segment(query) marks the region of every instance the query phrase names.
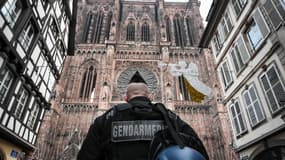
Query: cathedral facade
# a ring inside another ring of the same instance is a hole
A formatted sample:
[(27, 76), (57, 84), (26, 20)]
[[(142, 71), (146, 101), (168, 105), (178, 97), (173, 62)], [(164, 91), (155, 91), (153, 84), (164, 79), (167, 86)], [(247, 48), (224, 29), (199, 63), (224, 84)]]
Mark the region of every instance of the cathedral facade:
[[(82, 0), (78, 2), (76, 34), (75, 39), (75, 55), (67, 57), (64, 64), (62, 76), (55, 87), (56, 93), (53, 97), (51, 110), (46, 114), (44, 123), (41, 128), (41, 136), (38, 140), (38, 148), (34, 156), (40, 159), (62, 159), (71, 160), (75, 158), (91, 123), (93, 123), (94, 119), (116, 104), (124, 103), (124, 94), (127, 86), (134, 74), (139, 74), (147, 84), (153, 96), (153, 101), (163, 103), (193, 127), (203, 142), (208, 152), (210, 159), (221, 160), (237, 159), (232, 147), (232, 137), (228, 121), (228, 117), (223, 104), (221, 102), (222, 97), (213, 64), (211, 52), (197, 47), (203, 31), (203, 24), (199, 9), (201, 3), (197, 0), (189, 0), (189, 2), (166, 2), (162, 0)], [(189, 93), (180, 73), (175, 75), (175, 71), (194, 73), (201, 84), (211, 88), (211, 96), (207, 96), (199, 102), (193, 100), (195, 95)]]

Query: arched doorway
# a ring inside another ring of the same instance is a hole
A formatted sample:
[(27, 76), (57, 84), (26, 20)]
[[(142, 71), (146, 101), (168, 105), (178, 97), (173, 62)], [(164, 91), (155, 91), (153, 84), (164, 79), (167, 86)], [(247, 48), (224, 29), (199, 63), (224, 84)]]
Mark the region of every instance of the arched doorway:
[(259, 154), (255, 157), (254, 156), (253, 160), (281, 160), (285, 159), (285, 146), (278, 146), (276, 147), (270, 148), (266, 150), (265, 150)]
[(148, 86), (150, 91), (154, 96), (153, 99), (154, 101), (159, 100), (160, 96), (158, 96), (158, 81), (154, 73), (148, 69), (143, 67), (137, 67), (133, 66), (135, 67), (130, 67), (124, 70), (119, 76), (117, 82), (117, 91), (119, 94), (120, 95), (124, 95), (126, 91), (127, 86), (135, 74), (139, 74), (139, 75)]
[(6, 157), (2, 149), (0, 147), (0, 160), (6, 160)]

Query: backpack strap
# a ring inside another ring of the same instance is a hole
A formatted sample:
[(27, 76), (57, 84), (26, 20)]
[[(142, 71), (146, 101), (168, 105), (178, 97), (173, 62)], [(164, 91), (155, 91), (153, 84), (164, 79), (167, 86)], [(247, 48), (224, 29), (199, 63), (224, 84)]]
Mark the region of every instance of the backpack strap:
[(160, 103), (156, 103), (156, 105), (158, 109), (162, 114), (167, 126), (168, 126), (169, 131), (172, 137), (180, 148), (184, 148), (185, 145), (179, 136), (174, 128), (172, 123), (170, 121), (169, 114), (166, 112), (168, 112), (164, 105), (165, 104)]

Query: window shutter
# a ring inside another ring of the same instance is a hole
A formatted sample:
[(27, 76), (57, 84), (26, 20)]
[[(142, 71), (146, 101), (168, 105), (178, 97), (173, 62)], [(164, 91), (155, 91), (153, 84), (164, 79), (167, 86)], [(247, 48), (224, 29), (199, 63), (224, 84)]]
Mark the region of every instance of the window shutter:
[(234, 7), (234, 10), (237, 16), (240, 14), (241, 10), (241, 9), (238, 3), (239, 3), (238, 0), (232, 0), (232, 3)]
[(240, 129), (237, 117), (235, 109), (234, 104), (233, 104), (230, 106), (233, 119), (233, 122), (236, 133), (239, 134), (240, 133)]
[(241, 56), (242, 59), (245, 64), (248, 60), (249, 60), (250, 56), (246, 47), (242, 36), (237, 40), (237, 43)]
[(225, 82), (225, 86), (228, 86), (232, 81), (231, 71), (229, 69), (227, 62), (224, 62), (222, 66), (224, 73), (223, 73), (225, 80), (226, 84)]
[(223, 30), (223, 26), (220, 24), (218, 27), (218, 32), (220, 36), (221, 44), (223, 44), (225, 40), (225, 34)]
[(273, 1), (275, 4), (277, 8), (277, 9), (282, 17), (284, 21), (285, 19), (285, 4), (284, 0), (273, 0)]
[(275, 8), (272, 1), (266, 1), (264, 5), (263, 5), (265, 10), (266, 10), (268, 16), (274, 27), (275, 28), (277, 28), (280, 24), (282, 21), (282, 19)]
[(236, 71), (237, 73), (240, 69), (240, 66), (238, 62), (238, 60), (236, 56), (236, 54), (234, 50), (234, 47), (231, 52), (231, 54), (234, 65)]
[(224, 83), (225, 88), (227, 85), (225, 76), (223, 67), (221, 67), (220, 70), (221, 76), (223, 77), (221, 77)]
[(267, 26), (266, 22), (265, 22), (262, 14), (261, 13), (259, 8), (258, 7), (254, 14), (253, 16), (254, 16), (255, 21), (259, 28), (263, 36), (263, 37), (267, 36), (267, 35), (269, 32), (268, 26)]

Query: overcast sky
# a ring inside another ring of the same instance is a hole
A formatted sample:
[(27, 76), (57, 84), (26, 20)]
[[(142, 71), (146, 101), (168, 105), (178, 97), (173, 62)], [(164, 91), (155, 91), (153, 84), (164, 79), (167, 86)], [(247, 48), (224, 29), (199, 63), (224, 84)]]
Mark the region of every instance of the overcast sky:
[[(212, 3), (212, 0), (200, 0), (201, 4), (200, 9), (201, 15), (204, 21), (205, 21), (207, 15)], [(164, 1), (171, 2), (179, 1), (182, 2), (186, 2), (189, 0), (166, 0)], [(204, 23), (205, 25), (205, 22)]]

